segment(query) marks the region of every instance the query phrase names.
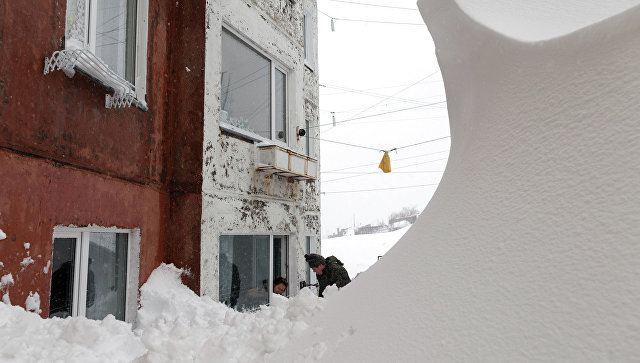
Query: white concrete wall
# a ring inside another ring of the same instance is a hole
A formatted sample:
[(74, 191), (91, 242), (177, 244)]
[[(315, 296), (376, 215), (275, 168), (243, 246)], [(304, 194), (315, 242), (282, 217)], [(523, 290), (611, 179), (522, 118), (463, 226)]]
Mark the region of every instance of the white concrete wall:
[[(289, 137), (289, 148), (300, 153), (305, 153), (305, 139), (296, 140), (295, 133), (296, 127), (305, 128), (305, 117), (314, 125), (318, 125), (318, 75), (304, 66), (302, 23), (303, 5), (313, 7), (315, 15), (315, 1), (295, 2), (274, 0), (264, 1), (239, 1), (211, 0), (207, 2), (205, 92), (205, 118), (204, 139), (201, 292), (217, 300), (218, 287), (219, 236), (223, 234), (253, 234), (288, 235), (290, 244), (296, 253), (290, 256), (290, 264), (296, 266), (297, 276), (290, 276), (290, 291), (296, 293), (297, 282), (304, 279), (306, 266), (303, 258), (306, 236), (313, 236), (319, 242), (320, 228), (319, 181), (291, 181), (281, 177), (265, 178), (265, 174), (256, 172), (256, 146), (251, 142), (224, 132), (219, 128), (221, 89), (221, 35), (223, 24), (236, 32), (288, 69), (289, 115), (288, 133)], [(313, 143), (314, 149), (312, 157), (319, 158), (318, 143)]]

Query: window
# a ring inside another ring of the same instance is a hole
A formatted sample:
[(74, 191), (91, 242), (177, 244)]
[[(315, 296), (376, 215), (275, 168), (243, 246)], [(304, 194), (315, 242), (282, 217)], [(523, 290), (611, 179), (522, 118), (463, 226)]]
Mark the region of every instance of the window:
[(112, 104), (107, 97), (107, 107), (122, 107), (122, 98), (127, 99), (129, 106), (133, 100), (140, 107), (146, 109), (145, 99), (146, 87), (147, 38), (148, 0), (67, 0), (65, 39), (65, 55), (53, 53), (50, 60), (45, 60), (45, 74), (57, 67), (64, 70), (66, 74), (73, 77), (74, 67), (114, 92)]
[[(312, 253), (311, 250), (311, 236), (307, 236), (306, 239), (306, 245), (305, 254), (309, 254)], [(312, 269), (307, 266), (305, 280), (308, 286), (309, 285), (311, 284), (311, 273)]]
[[(93, 9), (89, 9), (91, 14), (89, 24), (95, 23), (95, 27), (91, 26), (89, 32), (89, 46), (96, 56), (102, 60), (117, 74), (133, 84), (135, 81), (134, 77), (135, 69), (136, 5), (137, 0), (101, 0), (94, 3), (89, 2), (90, 7), (96, 7), (94, 16)], [(92, 18), (96, 21), (91, 22)]]
[(303, 17), (303, 34), (304, 56), (304, 61), (305, 65), (311, 69), (315, 69), (314, 64), (315, 64), (313, 51), (314, 49), (313, 36), (312, 17), (311, 12), (305, 9)]
[(99, 228), (71, 228), (55, 227), (53, 237), (53, 253), (49, 317), (85, 316), (90, 319), (102, 319), (111, 313), (118, 320), (131, 321), (136, 308), (137, 298), (137, 271), (137, 256), (139, 252), (139, 232)]
[(223, 29), (222, 34), (221, 108), (221, 122), (241, 130), (257, 135), (262, 139), (279, 141), (286, 144), (287, 138), (288, 113), (287, 108), (287, 73), (284, 68), (227, 29)]
[(273, 288), (273, 280), (277, 277), (288, 278), (288, 236), (250, 235), (222, 235), (220, 239), (219, 272), (219, 301), (239, 310), (247, 310), (254, 309), (269, 302), (269, 295)]
[[(315, 284), (317, 281), (316, 275), (305, 261), (306, 268), (305, 281), (307, 286)], [(316, 253), (316, 247), (314, 241), (314, 237), (310, 236), (306, 236), (305, 250), (305, 254)], [(311, 288), (315, 291), (315, 287)]]
[(311, 156), (310, 141), (310, 124), (309, 120), (305, 120), (305, 131), (306, 129), (305, 138), (305, 148), (306, 154), (307, 156)]

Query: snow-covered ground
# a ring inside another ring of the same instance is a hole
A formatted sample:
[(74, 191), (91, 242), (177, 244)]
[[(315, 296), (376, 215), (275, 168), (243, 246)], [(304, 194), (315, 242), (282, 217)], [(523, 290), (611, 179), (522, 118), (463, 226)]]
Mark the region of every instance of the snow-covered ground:
[(371, 266), (378, 261), (378, 257), (384, 255), (407, 231), (410, 227), (408, 226), (392, 232), (373, 234), (345, 236), (322, 240), (322, 256), (328, 256), (333, 255), (342, 261), (349, 274), (352, 279), (360, 273), (366, 270)]
[[(136, 326), (116, 320), (111, 315), (101, 321), (82, 318), (44, 319), (19, 307), (0, 303), (0, 362), (62, 361), (67, 362), (244, 362), (267, 359), (269, 355), (287, 344), (297, 335), (309, 328), (309, 319), (322, 309), (326, 300), (318, 297), (305, 288), (295, 297), (288, 299), (275, 295), (272, 304), (250, 313), (240, 313), (206, 297), (199, 297), (181, 283), (179, 270), (172, 265), (162, 265), (155, 270), (141, 289), (141, 307), (138, 313)], [(352, 277), (365, 270), (396, 243), (409, 227), (388, 233), (342, 237), (323, 241), (324, 254), (340, 256)], [(305, 354), (306, 360), (314, 360), (323, 354), (323, 345), (309, 347)], [(325, 294), (329, 300), (336, 291), (330, 288)]]
[(0, 303), (0, 362), (183, 362), (245, 362), (260, 360), (285, 345), (294, 337), (308, 328), (307, 320), (322, 308), (325, 300), (317, 297), (306, 289), (292, 299), (276, 296), (272, 304), (250, 313), (240, 313), (208, 298), (198, 296), (180, 282), (181, 271), (171, 265), (163, 265), (155, 270), (141, 289), (141, 305), (136, 326), (116, 320), (111, 315), (101, 321), (90, 320), (82, 317), (62, 319), (58, 318), (44, 319), (32, 312), (27, 312), (21, 308)]
[[(0, 362), (60, 361), (69, 362), (244, 362), (267, 359), (270, 353), (275, 352), (309, 327), (309, 319), (323, 309), (326, 299), (318, 298), (306, 288), (290, 300), (276, 295), (271, 305), (249, 313), (237, 312), (207, 297), (199, 297), (180, 282), (181, 271), (172, 265), (163, 265), (155, 270), (141, 289), (141, 304), (135, 326), (116, 320), (110, 316), (101, 321), (91, 320), (82, 317), (62, 319), (58, 318), (44, 319), (19, 307), (0, 303)], [(365, 270), (377, 261), (377, 257), (389, 250), (409, 227), (389, 233), (343, 237), (322, 241), (326, 256), (333, 254), (341, 258), (352, 277)], [(305, 353), (306, 361), (320, 358), (324, 350), (322, 345), (310, 346)], [(325, 295), (330, 300), (337, 290), (329, 288)]]

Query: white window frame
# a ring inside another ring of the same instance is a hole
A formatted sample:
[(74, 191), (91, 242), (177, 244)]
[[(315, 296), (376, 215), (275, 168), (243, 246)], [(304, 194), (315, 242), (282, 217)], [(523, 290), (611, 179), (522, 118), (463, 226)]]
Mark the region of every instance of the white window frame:
[[(140, 108), (147, 110), (145, 98), (146, 94), (148, 24), (149, 0), (137, 0), (136, 19), (135, 57), (134, 72), (134, 81), (126, 92), (135, 94), (135, 104)], [(90, 52), (97, 60), (101, 61), (95, 54), (95, 48), (96, 30), (95, 26), (97, 13), (96, 0), (67, 0), (67, 4), (84, 2), (84, 14), (71, 14), (68, 5), (66, 28), (70, 25), (69, 18), (84, 17), (78, 21), (83, 22), (84, 28), (82, 35), (75, 34), (68, 28), (65, 32), (65, 50), (70, 51), (82, 50)], [(116, 78), (120, 77), (113, 72), (108, 73), (100, 70), (105, 64), (96, 67), (93, 60), (88, 61), (81, 57), (73, 65), (90, 77), (108, 87), (116, 83), (120, 84)], [(67, 68), (66, 75), (74, 76)], [(113, 90), (118, 93), (123, 90)], [(106, 105), (109, 107), (109, 100)]]
[[(220, 243), (220, 237), (227, 236), (269, 236), (269, 267), (268, 290), (268, 303), (271, 303), (273, 296), (273, 280), (277, 277), (273, 275), (274, 265), (274, 237), (285, 237), (289, 248), (287, 252), (287, 259), (286, 263), (287, 267), (287, 280), (289, 284), (289, 288), (291, 288), (291, 278), (293, 275), (291, 260), (292, 260), (291, 255), (292, 235), (285, 233), (275, 233), (271, 234), (265, 233), (252, 232), (250, 233), (228, 233), (222, 234), (217, 238)], [(218, 280), (221, 278), (218, 275)], [(293, 290), (289, 289), (290, 293)]]
[[(309, 250), (305, 253), (309, 254), (313, 253), (317, 253), (316, 242), (316, 237), (314, 236), (308, 235), (305, 239), (305, 246), (308, 238), (309, 240)], [(305, 261), (306, 268), (309, 275), (309, 282), (308, 280), (309, 285), (313, 285), (317, 283), (317, 278), (315, 273), (307, 263)], [(305, 275), (305, 281), (306, 279), (306, 273)], [(305, 248), (306, 250), (306, 245)]]
[(74, 276), (72, 316), (86, 316), (86, 302), (88, 270), (89, 248), (90, 232), (111, 233), (128, 233), (127, 260), (127, 278), (125, 310), (125, 321), (131, 323), (136, 319), (139, 276), (139, 271), (140, 239), (141, 241), (140, 229), (119, 229), (114, 227), (108, 228), (95, 226), (87, 227), (54, 226), (52, 242), (57, 238), (76, 238), (77, 241), (75, 255), (75, 261), (77, 261), (77, 266), (74, 270)]
[[(234, 35), (242, 41), (244, 45), (268, 59), (271, 67), (270, 72), (271, 77), (270, 81), (271, 97), (271, 118), (270, 122), (271, 128), (271, 139), (267, 139), (255, 133), (245, 130), (222, 121), (222, 117), (220, 117), (220, 128), (226, 131), (250, 140), (260, 142), (267, 144), (275, 144), (288, 148), (291, 141), (289, 132), (291, 120), (291, 111), (289, 106), (290, 92), (289, 82), (291, 73), (289, 69), (263, 49), (229, 26), (223, 24), (222, 32), (227, 31)], [(276, 69), (285, 74), (285, 106), (285, 126), (284, 128), (286, 143), (276, 139), (276, 122), (275, 105), (276, 101), (275, 92), (275, 74)], [(221, 115), (223, 110), (220, 109)]]
[(307, 67), (313, 71), (315, 71), (315, 62), (313, 28), (313, 15), (309, 9), (304, 9), (303, 16), (303, 41), (304, 63)]

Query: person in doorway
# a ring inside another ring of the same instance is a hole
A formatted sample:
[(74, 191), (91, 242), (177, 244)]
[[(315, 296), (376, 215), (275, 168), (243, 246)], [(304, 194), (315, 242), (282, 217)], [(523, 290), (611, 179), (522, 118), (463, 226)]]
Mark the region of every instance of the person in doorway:
[(319, 296), (323, 298), (323, 292), (327, 286), (335, 285), (339, 288), (343, 287), (348, 284), (351, 280), (342, 262), (334, 256), (330, 256), (325, 259), (323, 256), (316, 254), (305, 254), (304, 257), (307, 262), (316, 275), (319, 286)]

